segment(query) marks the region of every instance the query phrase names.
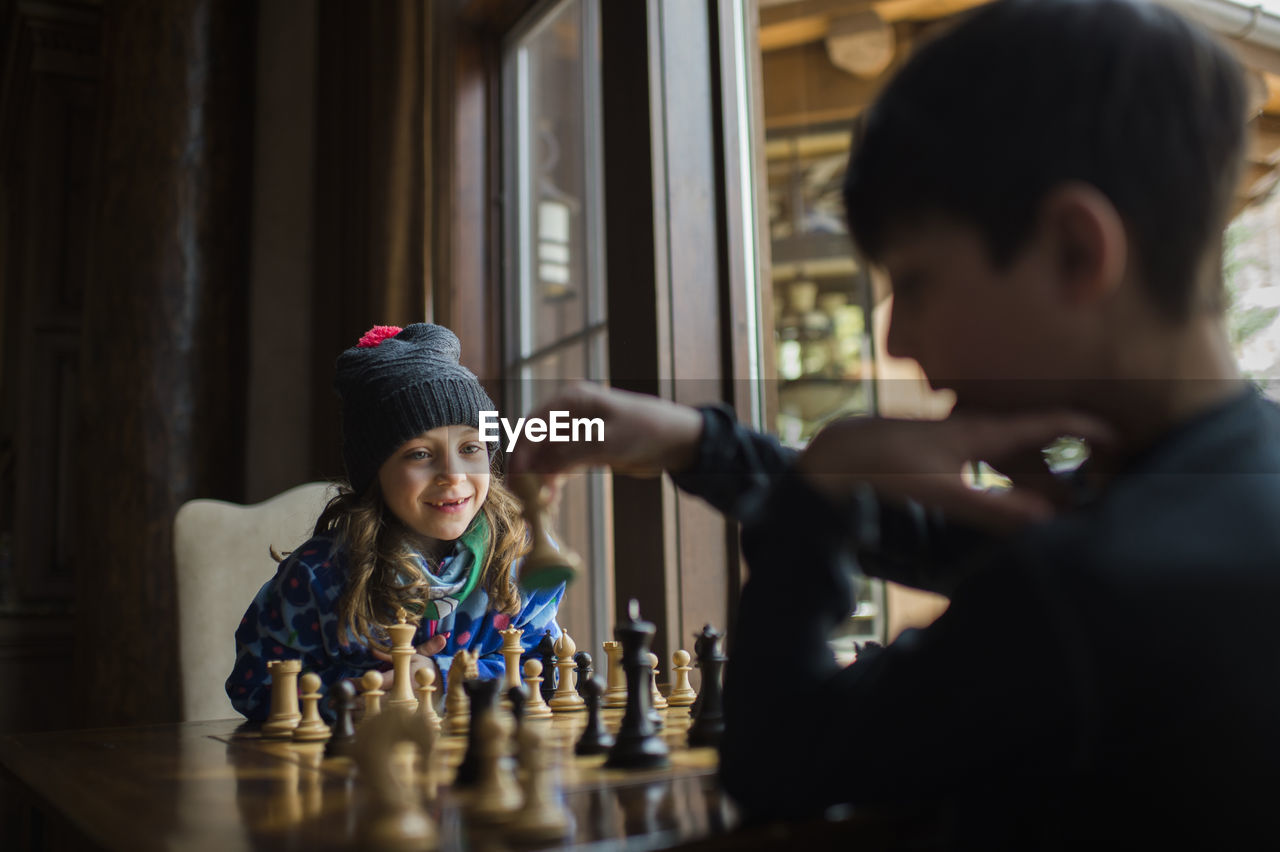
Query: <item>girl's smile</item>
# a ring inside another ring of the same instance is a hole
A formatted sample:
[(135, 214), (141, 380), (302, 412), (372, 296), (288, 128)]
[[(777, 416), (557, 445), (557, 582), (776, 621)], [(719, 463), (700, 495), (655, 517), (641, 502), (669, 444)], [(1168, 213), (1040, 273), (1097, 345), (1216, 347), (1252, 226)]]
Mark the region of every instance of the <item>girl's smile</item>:
[(471, 496), (458, 498), (448, 498), (436, 501), (426, 501), (428, 505), (437, 510), (447, 514), (451, 514), (464, 511), (471, 501)]

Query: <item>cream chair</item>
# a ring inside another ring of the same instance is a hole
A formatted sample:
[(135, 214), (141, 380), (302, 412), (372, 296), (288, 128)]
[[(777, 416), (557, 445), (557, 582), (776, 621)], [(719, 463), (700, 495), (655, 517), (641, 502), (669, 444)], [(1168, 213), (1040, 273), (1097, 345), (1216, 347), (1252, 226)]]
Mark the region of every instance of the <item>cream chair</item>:
[(242, 505), (211, 499), (194, 499), (181, 506), (176, 514), (173, 531), (178, 593), (183, 718), (187, 720), (237, 718), (223, 687), (234, 662), (234, 632), (257, 590), (275, 573), (276, 565), (268, 550), (289, 551), (309, 538), (319, 514), (335, 492), (331, 483), (315, 482), (300, 485), (256, 505)]

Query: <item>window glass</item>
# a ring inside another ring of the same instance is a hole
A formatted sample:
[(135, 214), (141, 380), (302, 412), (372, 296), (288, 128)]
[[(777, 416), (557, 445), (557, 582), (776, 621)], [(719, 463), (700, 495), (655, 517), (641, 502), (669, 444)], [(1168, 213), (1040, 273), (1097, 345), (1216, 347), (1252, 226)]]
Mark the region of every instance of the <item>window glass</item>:
[[(506, 264), (503, 286), (506, 417), (519, 417), (574, 380), (606, 380), (606, 321), (602, 278), (603, 258), (599, 106), (598, 0), (563, 0), (538, 5), (505, 41), (503, 58), (504, 176)], [(608, 529), (610, 491), (606, 473), (570, 475), (564, 484), (552, 525), (555, 540), (583, 558), (585, 574), (570, 586), (560, 608), (560, 624), (572, 635), (579, 648), (597, 659), (612, 613), (612, 548)]]

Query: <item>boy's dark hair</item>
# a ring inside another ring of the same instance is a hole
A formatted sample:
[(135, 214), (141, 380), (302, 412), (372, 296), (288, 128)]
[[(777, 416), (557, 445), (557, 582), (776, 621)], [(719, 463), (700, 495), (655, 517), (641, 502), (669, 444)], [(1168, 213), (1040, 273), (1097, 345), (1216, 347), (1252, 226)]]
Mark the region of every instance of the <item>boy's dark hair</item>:
[(1242, 73), (1232, 56), (1209, 35), (1158, 4), (1131, 0), (1000, 0), (976, 10), (943, 36), (919, 48), (866, 114), (849, 163), (843, 192), (852, 236), (867, 257), (879, 261), (894, 230), (936, 213), (978, 227), (994, 264), (1009, 263), (1031, 233), (1041, 203), (1052, 187), (1073, 179), (1093, 185), (1111, 200), (1126, 224), (1149, 298), (1172, 319), (1185, 319), (1193, 310), (1200, 270), (1220, 253), (1221, 231), (1229, 217), (1243, 159), (1246, 95)]

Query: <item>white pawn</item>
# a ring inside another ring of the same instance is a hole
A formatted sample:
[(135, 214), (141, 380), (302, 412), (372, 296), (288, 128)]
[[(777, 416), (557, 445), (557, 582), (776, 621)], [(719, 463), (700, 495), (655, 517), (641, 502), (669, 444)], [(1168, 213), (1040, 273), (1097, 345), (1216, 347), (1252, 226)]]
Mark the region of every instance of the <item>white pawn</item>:
[(518, 750), (520, 766), (524, 773), (522, 787), (523, 803), (506, 829), (506, 836), (514, 841), (545, 843), (565, 838), (570, 832), (571, 818), (553, 788), (553, 777), (543, 734), (536, 726), (522, 726), (518, 734)]
[(576, 663), (572, 658), (576, 650), (576, 645), (566, 630), (562, 631), (562, 635), (554, 644), (558, 674), (558, 685), (549, 703), (551, 710), (555, 713), (585, 711), (585, 703), (574, 686)]
[(271, 705), (269, 717), (261, 729), (262, 737), (271, 739), (286, 739), (291, 737), (294, 730), (301, 720), (299, 709), (297, 687), (297, 678), (301, 668), (301, 661), (296, 659), (271, 661), (266, 664), (272, 679), (271, 688)]
[(291, 734), (295, 742), (325, 742), (331, 737), (331, 731), (319, 714), (318, 705), (322, 697), (320, 693), (321, 679), (318, 675), (309, 672), (301, 677), (301, 687), (303, 693), (301, 697), (302, 707), (301, 721)]
[(668, 700), (669, 705), (677, 707), (691, 706), (696, 699), (696, 691), (692, 688), (689, 678), (689, 674), (692, 669), (690, 664), (691, 656), (687, 651), (681, 649), (674, 652), (673, 657), (673, 669), (675, 677)]
[(433, 666), (429, 665), (418, 670), (414, 676), (418, 685), (416, 690), (418, 703), (418, 719), (433, 731), (440, 731), (441, 721), (434, 708), (434, 698), (436, 673)]
[(541, 694), (542, 674), (542, 663), (536, 659), (529, 659), (524, 664), (523, 668), (525, 681), (528, 687), (529, 696), (526, 703), (523, 716), (527, 719), (547, 718), (553, 715), (551, 709), (544, 700)]
[(657, 676), (660, 659), (655, 653), (649, 653), (649, 660), (651, 667), (651, 685), (652, 705), (655, 710), (664, 710), (668, 708), (668, 703), (659, 690), (657, 683)]
[(386, 694), (381, 688), (383, 681), (383, 677), (380, 671), (374, 670), (368, 670), (361, 678), (362, 691), (361, 695), (364, 700), (364, 714), (362, 723), (379, 715), (381, 711), (381, 698)]

